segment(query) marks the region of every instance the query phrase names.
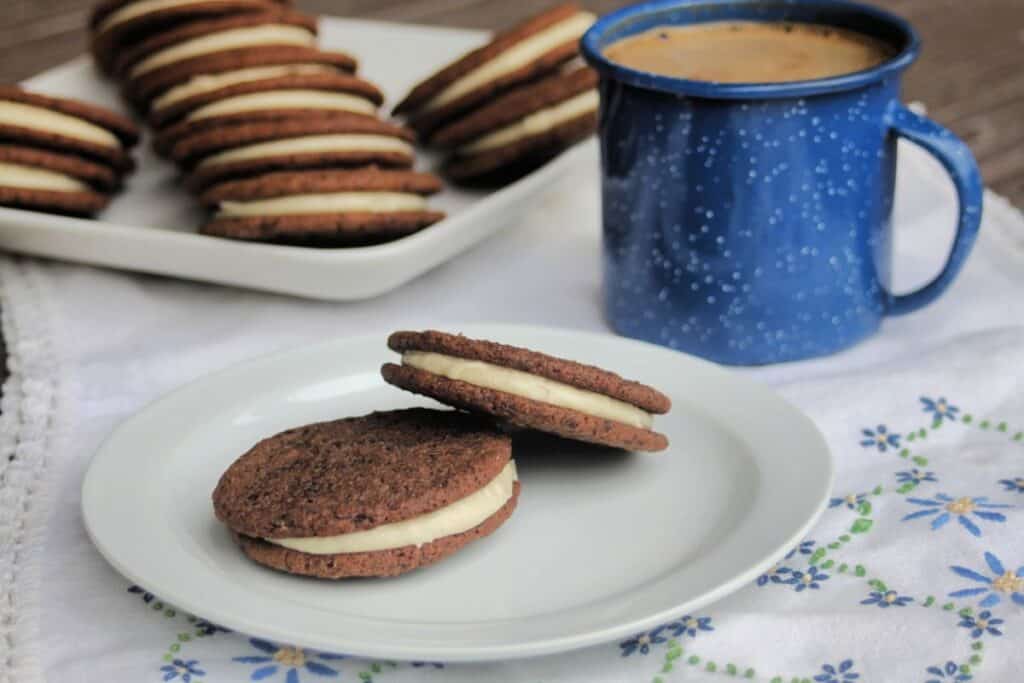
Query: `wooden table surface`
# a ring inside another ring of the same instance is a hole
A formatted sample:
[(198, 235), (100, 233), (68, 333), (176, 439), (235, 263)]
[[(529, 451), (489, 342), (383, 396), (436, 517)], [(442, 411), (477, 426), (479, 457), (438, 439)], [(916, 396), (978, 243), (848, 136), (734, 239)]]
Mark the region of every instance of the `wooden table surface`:
[[(1024, 0), (873, 0), (914, 22), (926, 43), (923, 56), (906, 78), (906, 100), (920, 100), (928, 106), (929, 114), (967, 140), (979, 160), (987, 184), (1019, 205), (1024, 205), (1024, 35)], [(86, 47), (85, 27), (92, 0), (2, 0), (0, 19), (0, 82), (17, 81), (82, 53)], [(387, 0), (297, 0), (301, 10), (337, 15), (477, 28), (501, 27), (552, 2), (546, 0)], [(588, 0), (584, 3), (595, 11), (604, 12), (628, 3), (618, 0)]]

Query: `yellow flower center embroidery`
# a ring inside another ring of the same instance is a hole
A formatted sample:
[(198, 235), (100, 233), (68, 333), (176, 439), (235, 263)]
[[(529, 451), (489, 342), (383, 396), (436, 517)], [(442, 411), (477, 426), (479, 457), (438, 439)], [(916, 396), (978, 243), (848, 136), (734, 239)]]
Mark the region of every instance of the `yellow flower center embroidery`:
[(283, 647), (276, 652), (274, 656), (274, 660), (286, 666), (297, 668), (302, 667), (305, 663), (306, 659), (305, 652), (301, 649), (294, 647)]
[(1018, 489), (1019, 488), (1024, 489), (1024, 478), (1017, 478), (1014, 482)]
[(975, 510), (976, 506), (973, 500), (968, 497), (962, 497), (945, 505), (946, 510), (954, 514), (961, 515), (969, 514)]
[(649, 635), (645, 634), (641, 636), (638, 639), (639, 644), (644, 645), (650, 644), (651, 641)]
[(809, 574), (804, 574), (802, 578), (801, 579), (804, 584), (808, 584), (812, 583), (813, 579), (813, 577)]
[(849, 504), (853, 505), (857, 503), (857, 500), (856, 495), (852, 494), (847, 496), (846, 495), (845, 501)]
[(977, 619), (975, 623), (976, 623), (976, 627), (981, 629), (983, 630), (987, 628), (988, 624), (987, 620), (979, 619)]
[(685, 624), (688, 629), (693, 629), (698, 628), (699, 624), (698, 620), (694, 618), (689, 618)]
[(884, 600), (888, 603), (891, 604), (895, 602), (896, 600), (896, 595), (892, 593), (888, 593), (884, 596)]
[(1011, 593), (1024, 591), (1024, 579), (1016, 576), (1013, 572), (1008, 571), (994, 580), (992, 584), (994, 590), (1005, 593)]

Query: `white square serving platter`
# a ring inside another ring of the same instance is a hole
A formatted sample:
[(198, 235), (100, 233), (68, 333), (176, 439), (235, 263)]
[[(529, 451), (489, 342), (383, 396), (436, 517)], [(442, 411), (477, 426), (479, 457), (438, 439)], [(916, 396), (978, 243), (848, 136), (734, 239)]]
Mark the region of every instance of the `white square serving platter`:
[[(97, 220), (79, 219), (0, 207), (0, 249), (24, 254), (340, 302), (370, 298), (395, 289), (519, 220), (536, 195), (582, 155), (580, 145), (516, 182), (492, 192), (470, 191), (448, 186), (431, 203), (449, 214), (445, 220), (409, 237), (377, 246), (337, 249), (321, 249), (241, 242), (204, 236), (196, 232), (204, 217), (196, 201), (181, 186), (174, 166), (153, 154), (145, 137), (136, 155), (140, 166), (123, 191)], [(320, 24), (321, 47), (348, 51), (360, 60), (360, 75), (378, 84), (387, 96), (384, 112), (414, 84), (460, 54), (488, 39), (483, 32), (324, 17)], [(84, 56), (32, 78), (26, 85), (39, 91), (94, 102), (125, 111), (114, 84), (103, 79)], [(418, 166), (429, 170), (438, 163), (437, 157), (424, 153)]]

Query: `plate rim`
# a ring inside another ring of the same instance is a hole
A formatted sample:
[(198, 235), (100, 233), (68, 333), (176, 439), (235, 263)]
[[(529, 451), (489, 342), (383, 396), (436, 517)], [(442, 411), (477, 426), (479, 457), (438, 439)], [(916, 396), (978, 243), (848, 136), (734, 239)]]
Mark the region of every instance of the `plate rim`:
[[(458, 662), (487, 662), (534, 657), (570, 651), (607, 642), (653, 628), (686, 612), (699, 609), (743, 588), (776, 562), (808, 533), (826, 508), (835, 478), (835, 459), (823, 434), (806, 414), (768, 386), (737, 371), (693, 356), (641, 341), (612, 334), (547, 326), (498, 323), (472, 323), (463, 325), (447, 324), (443, 328), (460, 330), (472, 336), (500, 336), (504, 330), (526, 335), (558, 335), (601, 339), (675, 354), (697, 367), (756, 388), (804, 424), (815, 437), (826, 475), (812, 512), (774, 550), (704, 593), (679, 604), (673, 604), (639, 618), (584, 633), (548, 638), (544, 641), (481, 646), (449, 645), (441, 646), (393, 645), (358, 642), (352, 647), (342, 644), (343, 639), (324, 637), (317, 641), (299, 640), (287, 632), (249, 618), (208, 614), (215, 621), (245, 635), (262, 637), (323, 651), (338, 651), (352, 656), (389, 659)], [(331, 339), (263, 354), (198, 377), (158, 397), (118, 424), (97, 449), (90, 461), (82, 480), (80, 508), (85, 529), (92, 544), (108, 564), (130, 581), (156, 591), (171, 604), (190, 613), (202, 615), (206, 608), (199, 600), (151, 585), (106, 545), (95, 528), (91, 502), (95, 496), (102, 496), (102, 484), (97, 483), (105, 459), (116, 459), (117, 451), (112, 449), (123, 434), (152, 414), (212, 382), (222, 381), (237, 373), (258, 372), (260, 368), (288, 362), (289, 358), (350, 344), (383, 343), (387, 333), (369, 333)], [(349, 617), (369, 623), (369, 617)]]

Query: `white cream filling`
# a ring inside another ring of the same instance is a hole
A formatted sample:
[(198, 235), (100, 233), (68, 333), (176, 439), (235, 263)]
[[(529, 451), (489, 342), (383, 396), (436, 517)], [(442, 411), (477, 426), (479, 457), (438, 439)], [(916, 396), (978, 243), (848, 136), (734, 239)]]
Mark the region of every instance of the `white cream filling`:
[(297, 538), (264, 539), (271, 543), (308, 554), (318, 555), (380, 551), (414, 545), (418, 547), (444, 537), (469, 531), (482, 523), (503, 507), (513, 496), (517, 473), (514, 461), (509, 461), (499, 474), (484, 487), (471, 494), (440, 509), (407, 520), (381, 525), (371, 529), (333, 536)]
[(620, 400), (525, 372), (480, 361), (460, 358), (431, 352), (407, 351), (402, 356), (402, 364), (451, 379), (466, 382), (475, 386), (499, 391), (543, 403), (577, 411), (594, 417), (611, 420), (639, 428), (648, 429), (653, 425), (653, 416), (644, 410)]
[(451, 102), (482, 85), (521, 68), (562, 44), (579, 39), (593, 23), (596, 18), (592, 13), (580, 12), (539, 32), (520, 42), (455, 81), (427, 102), (422, 108), (424, 112), (429, 112)]
[(218, 153), (203, 160), (198, 167), (203, 168), (242, 161), (282, 156), (294, 154), (310, 154), (349, 151), (376, 151), (396, 152), (413, 155), (413, 147), (401, 139), (382, 135), (356, 134), (325, 134), (299, 137), (255, 144)]
[(0, 162), (0, 186), (61, 192), (76, 192), (90, 190), (86, 184), (75, 178), (55, 171), (17, 164)]
[(275, 198), (249, 201), (222, 201), (219, 206), (218, 217), (269, 216), (342, 213), (349, 212), (363, 212), (380, 213), (424, 210), (427, 206), (425, 198), (417, 194), (394, 192), (381, 192), (367, 191), (293, 195)]
[(251, 47), (269, 45), (288, 45), (315, 46), (316, 36), (304, 27), (281, 24), (273, 24), (231, 29), (191, 39), (159, 51), (136, 64), (130, 71), (130, 77), (135, 78), (169, 64), (191, 58), (223, 51)]
[(89, 142), (105, 147), (114, 148), (120, 147), (120, 142), (114, 134), (103, 128), (79, 118), (40, 107), (9, 101), (0, 101), (0, 125), (9, 125), (43, 131)]
[(145, 0), (137, 2), (133, 2), (112, 13), (100, 23), (97, 29), (97, 33), (103, 33), (117, 26), (144, 15), (164, 10), (206, 2), (209, 0)]
[(152, 106), (155, 111), (159, 111), (183, 100), (234, 85), (267, 79), (293, 75), (328, 73), (337, 73), (337, 69), (329, 66), (314, 64), (292, 64), (246, 68), (217, 74), (207, 74), (196, 76), (184, 83), (170, 89), (155, 99)]
[(599, 105), (599, 97), (596, 90), (591, 90), (564, 101), (555, 106), (537, 111), (512, 124), (480, 138), (459, 148), (457, 152), (461, 154), (471, 154), (505, 146), (550, 130), (577, 117), (596, 111)]
[(281, 109), (317, 109), (340, 110), (372, 115), (376, 113), (376, 107), (371, 101), (357, 95), (317, 90), (277, 90), (240, 95), (220, 100), (195, 110), (187, 116), (186, 120), (197, 120), (215, 116), (228, 115), (258, 110)]

